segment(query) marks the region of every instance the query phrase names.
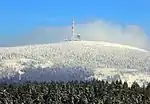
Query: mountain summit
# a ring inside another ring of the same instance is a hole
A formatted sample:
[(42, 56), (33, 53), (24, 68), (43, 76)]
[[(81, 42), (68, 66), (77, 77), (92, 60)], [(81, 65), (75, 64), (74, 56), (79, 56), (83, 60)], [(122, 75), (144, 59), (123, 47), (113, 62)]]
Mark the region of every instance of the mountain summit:
[(95, 78), (101, 80), (106, 80), (111, 81), (120, 79), (124, 81), (128, 81), (130, 83), (136, 81), (142, 84), (148, 82), (150, 79), (149, 75), (150, 69), (150, 53), (146, 50), (124, 45), (112, 43), (100, 41), (66, 41), (64, 42), (47, 44), (35, 45), (30, 45), (15, 47), (6, 47), (0, 48), (0, 78), (12, 78), (18, 75), (21, 75), (22, 80), (35, 80), (39, 81), (58, 80), (86, 80)]

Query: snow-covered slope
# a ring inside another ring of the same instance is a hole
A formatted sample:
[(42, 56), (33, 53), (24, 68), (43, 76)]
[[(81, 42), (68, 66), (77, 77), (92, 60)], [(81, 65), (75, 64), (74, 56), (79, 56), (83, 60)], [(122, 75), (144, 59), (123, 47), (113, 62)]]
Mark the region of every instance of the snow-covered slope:
[(130, 83), (137, 80), (140, 84), (145, 83), (150, 80), (149, 74), (150, 70), (150, 53), (146, 50), (128, 46), (127, 45), (123, 45), (105, 42), (99, 41), (69, 41), (67, 42), (63, 42), (50, 44), (34, 45), (27, 46), (13, 47), (0, 48), (0, 78), (10, 77), (17, 76), (20, 72), (22, 79), (43, 81), (48, 80), (82, 80), (94, 78), (108, 80), (112, 80), (121, 79)]

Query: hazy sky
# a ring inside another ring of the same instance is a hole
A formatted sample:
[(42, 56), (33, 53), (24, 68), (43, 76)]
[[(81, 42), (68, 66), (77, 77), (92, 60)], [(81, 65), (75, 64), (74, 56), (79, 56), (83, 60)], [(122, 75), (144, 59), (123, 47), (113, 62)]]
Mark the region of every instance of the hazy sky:
[(89, 40), (103, 40), (116, 42), (136, 46), (142, 48), (146, 48), (150, 46), (148, 46), (150, 34), (150, 0), (1, 0), (0, 3), (0, 46), (12, 46), (26, 44), (33, 44), (54, 42), (61, 41), (66, 37), (70, 36), (71, 32), (71, 26), (70, 28), (72, 17), (74, 16), (76, 20), (77, 24), (77, 32), (81, 34), (82, 39)]

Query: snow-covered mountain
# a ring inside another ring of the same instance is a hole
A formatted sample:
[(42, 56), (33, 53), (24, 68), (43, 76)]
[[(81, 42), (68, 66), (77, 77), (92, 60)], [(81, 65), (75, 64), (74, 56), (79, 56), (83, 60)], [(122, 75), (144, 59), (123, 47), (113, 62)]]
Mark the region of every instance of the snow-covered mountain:
[(68, 41), (64, 42), (47, 44), (35, 45), (31, 45), (16, 47), (0, 47), (0, 78), (5, 78), (7, 77), (12, 79), (21, 74), (21, 80), (35, 80), (39, 81), (56, 80), (86, 80), (94, 78), (106, 80), (110, 81), (120, 79), (124, 81), (131, 83), (135, 81), (139, 82), (141, 85), (150, 81), (150, 53), (146, 50), (124, 45), (99, 41)]

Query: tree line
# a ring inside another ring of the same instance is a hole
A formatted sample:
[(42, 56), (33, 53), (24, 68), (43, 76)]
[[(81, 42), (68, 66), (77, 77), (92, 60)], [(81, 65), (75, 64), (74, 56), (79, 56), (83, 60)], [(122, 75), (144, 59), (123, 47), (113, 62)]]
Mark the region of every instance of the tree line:
[(129, 87), (127, 82), (118, 81), (109, 83), (106, 81), (93, 80), (91, 81), (83, 81), (57, 82), (52, 81), (50, 82), (30, 82), (30, 81), (22, 83), (6, 83), (4, 82), (0, 84), (0, 104), (150, 104), (150, 83), (146, 86), (142, 85), (144, 86), (141, 87), (135, 82)]

